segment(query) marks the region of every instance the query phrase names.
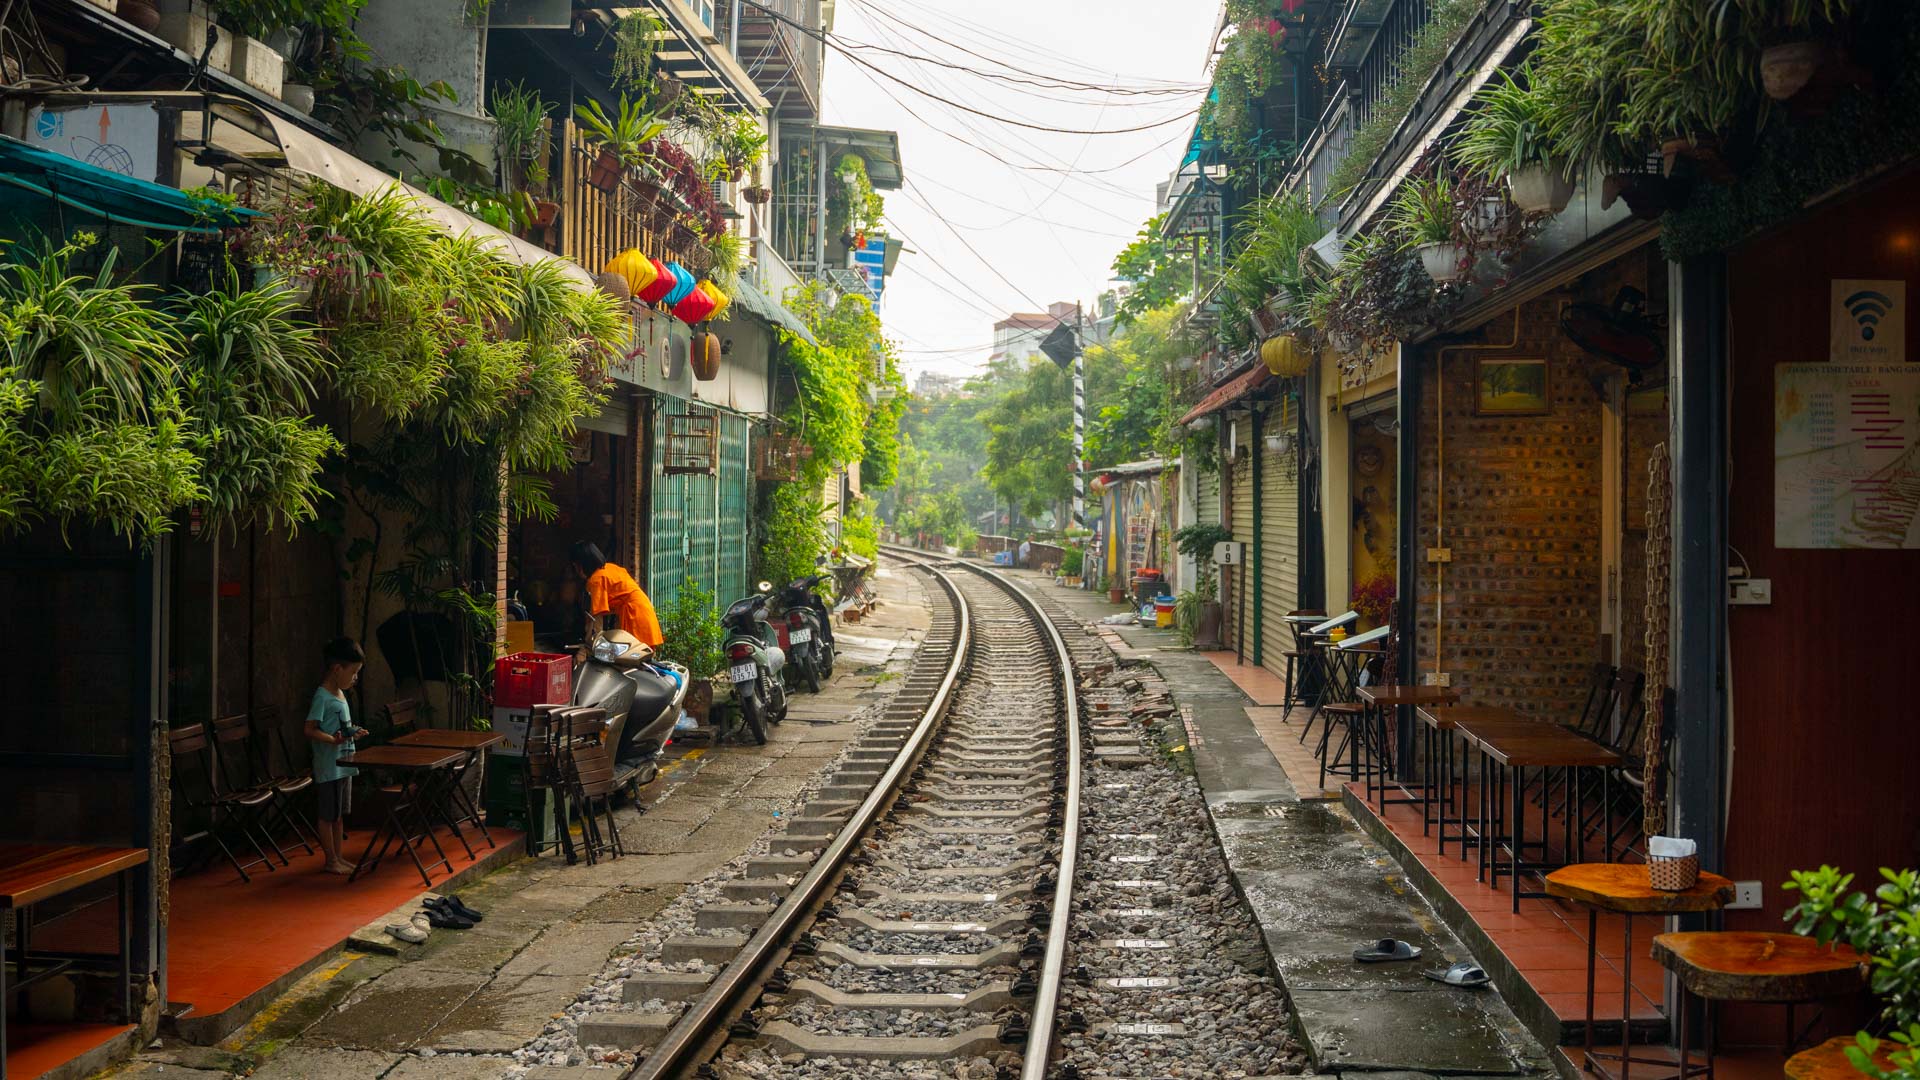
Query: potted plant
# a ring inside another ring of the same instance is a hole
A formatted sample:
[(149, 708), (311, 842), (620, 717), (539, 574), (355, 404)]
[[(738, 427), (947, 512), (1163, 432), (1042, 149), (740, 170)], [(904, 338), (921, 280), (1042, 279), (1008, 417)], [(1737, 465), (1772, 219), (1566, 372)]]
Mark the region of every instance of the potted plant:
[(1882, 881), (1871, 896), (1850, 889), (1854, 876), (1824, 865), (1818, 871), (1795, 871), (1785, 889), (1801, 892), (1802, 900), (1785, 914), (1796, 933), (1813, 937), (1824, 944), (1842, 940), (1860, 954), (1870, 974), (1870, 987), (1883, 1008), (1878, 1026), (1888, 1033), (1884, 1040), (1862, 1031), (1845, 1051), (1850, 1063), (1861, 1075), (1886, 1080), (1905, 1080), (1920, 1074), (1920, 871), (1881, 869)]
[(764, 205), (770, 203), (773, 193), (771, 189), (764, 186), (756, 185), (745, 188), (741, 193), (746, 202), (753, 205)]
[(118, 0), (115, 12), (123, 20), (148, 33), (153, 33), (158, 30), (161, 22), (161, 13), (154, 0)]
[(588, 182), (601, 191), (612, 191), (626, 171), (639, 165), (645, 159), (645, 146), (666, 128), (655, 113), (622, 94), (617, 116), (610, 116), (596, 99), (577, 106), (574, 114), (586, 132), (589, 142), (600, 149), (589, 174)]
[(1457, 241), (1456, 215), (1451, 180), (1443, 174), (1428, 178), (1409, 179), (1397, 195), (1389, 216), (1389, 226), (1399, 237), (1403, 247), (1415, 250), (1433, 282), (1444, 284), (1461, 280), (1468, 270), (1465, 246)]
[(660, 659), (680, 664), (688, 669), (690, 681), (684, 705), (686, 711), (702, 723), (708, 722), (713, 701), (713, 679), (722, 669), (724, 661), (722, 650), (724, 635), (712, 594), (696, 583), (690, 582), (683, 585), (674, 603), (664, 612), (661, 620), (664, 642), (655, 652)]
[(1182, 635), (1193, 646), (1204, 649), (1217, 647), (1224, 612), (1218, 598), (1218, 582), (1213, 563), (1215, 545), (1232, 539), (1230, 530), (1218, 524), (1193, 524), (1175, 531), (1174, 539), (1177, 550), (1196, 561), (1196, 577), (1193, 600), (1187, 602), (1191, 608), (1192, 622), (1181, 619)]
[(1476, 95), (1477, 106), (1453, 152), (1457, 161), (1467, 169), (1496, 181), (1504, 178), (1514, 204), (1522, 211), (1558, 213), (1566, 208), (1575, 189), (1567, 163), (1553, 156), (1547, 128), (1549, 120), (1543, 100), (1502, 70)]

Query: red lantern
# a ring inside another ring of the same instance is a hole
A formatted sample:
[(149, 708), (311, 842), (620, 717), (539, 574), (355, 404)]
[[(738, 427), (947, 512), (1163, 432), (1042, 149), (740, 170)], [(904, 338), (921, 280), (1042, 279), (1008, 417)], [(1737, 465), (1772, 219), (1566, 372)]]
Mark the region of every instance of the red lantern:
[(677, 279), (660, 260), (650, 259), (657, 273), (653, 280), (635, 294), (636, 298), (647, 304), (655, 304), (665, 298), (677, 285)]
[(703, 289), (695, 287), (672, 308), (672, 315), (690, 325), (697, 324), (710, 316), (717, 306), (712, 296)]
[(690, 349), (689, 366), (695, 378), (701, 381), (712, 381), (718, 376), (721, 358), (721, 345), (718, 336), (709, 332), (693, 335)]

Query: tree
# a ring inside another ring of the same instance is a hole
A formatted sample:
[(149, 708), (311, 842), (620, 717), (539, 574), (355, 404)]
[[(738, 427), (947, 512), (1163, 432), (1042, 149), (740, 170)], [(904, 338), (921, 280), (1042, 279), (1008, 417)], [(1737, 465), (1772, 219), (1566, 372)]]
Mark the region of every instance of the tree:
[[(1134, 289), (1118, 306), (1116, 324), (1123, 328), (1134, 324), (1149, 312), (1168, 307), (1190, 297), (1194, 283), (1194, 257), (1191, 248), (1172, 246), (1161, 234), (1165, 215), (1157, 215), (1144, 225), (1135, 239), (1116, 258), (1112, 266), (1115, 276), (1132, 283)], [(1198, 245), (1205, 241), (1196, 239), (1182, 242)]]

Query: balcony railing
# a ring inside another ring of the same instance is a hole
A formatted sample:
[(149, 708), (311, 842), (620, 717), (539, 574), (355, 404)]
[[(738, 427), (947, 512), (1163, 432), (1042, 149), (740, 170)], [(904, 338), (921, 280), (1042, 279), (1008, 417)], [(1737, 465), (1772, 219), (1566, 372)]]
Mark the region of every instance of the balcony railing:
[[(739, 5), (740, 21), (736, 36), (730, 23), (721, 32), (723, 38), (737, 41), (736, 61), (753, 75), (761, 89), (775, 104), (776, 113), (786, 119), (812, 119), (818, 117), (823, 47), (819, 38), (799, 27), (820, 28), (822, 0), (761, 0), (757, 3)], [(727, 21), (731, 19), (731, 5), (723, 5)]]
[(555, 229), (546, 231), (548, 248), (591, 271), (597, 271), (619, 252), (635, 247), (649, 257), (691, 266), (690, 258), (697, 249), (699, 238), (678, 222), (676, 195), (628, 170), (613, 188), (605, 192), (588, 181), (600, 152), (586, 141), (572, 120), (564, 121), (560, 140), (562, 160), (555, 184), (560, 208)]

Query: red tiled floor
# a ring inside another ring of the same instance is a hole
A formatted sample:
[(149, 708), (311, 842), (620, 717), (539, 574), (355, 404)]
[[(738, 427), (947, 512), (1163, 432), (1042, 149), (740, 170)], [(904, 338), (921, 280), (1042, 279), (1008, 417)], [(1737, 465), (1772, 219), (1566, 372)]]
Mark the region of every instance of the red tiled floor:
[[(169, 999), (193, 1004), (198, 1016), (223, 1011), (346, 939), (354, 931), (424, 891), (421, 878), (404, 852), (390, 853), (373, 874), (348, 883), (345, 877), (322, 873), (321, 857), (288, 852), (293, 865), (268, 873), (253, 873), (252, 883), (244, 883), (223, 863), (173, 884), (170, 932)], [(455, 874), (473, 864), (460, 845), (441, 831)], [(371, 830), (356, 830), (345, 847), (357, 859)], [(490, 828), (495, 844), (505, 847), (520, 835), (510, 829)], [(235, 933), (235, 928), (270, 927), (273, 934)], [(469, 833), (479, 857), (490, 852)], [(444, 868), (433, 876), (437, 884), (452, 876)]]
[(1263, 706), (1282, 705), (1285, 699), (1285, 680), (1259, 665), (1239, 662), (1235, 653), (1223, 651), (1210, 651), (1202, 654), (1257, 704)]
[[(1522, 899), (1518, 914), (1512, 910), (1511, 881), (1503, 875), (1497, 892), (1489, 882), (1477, 882), (1477, 864), (1471, 851), (1466, 862), (1458, 861), (1459, 847), (1450, 841), (1446, 855), (1440, 855), (1436, 834), (1423, 835), (1419, 806), (1390, 804), (1382, 820), (1440, 886), (1468, 913), (1533, 989), (1565, 1020), (1585, 1018), (1588, 914), (1580, 905), (1540, 899)], [(1619, 1019), (1625, 919), (1603, 912), (1597, 924), (1596, 1019)], [(1664, 999), (1664, 972), (1650, 956), (1651, 939), (1659, 930), (1658, 920), (1642, 919), (1635, 923), (1632, 1014), (1636, 1018), (1652, 1019), (1663, 1015), (1656, 1003)], [(1522, 887), (1537, 890), (1537, 879), (1529, 877)], [(1364, 795), (1363, 785), (1348, 785), (1356, 796)], [(1368, 807), (1379, 818), (1377, 805)]]
[[(1716, 1080), (1779, 1080), (1783, 1071), (1783, 1057), (1778, 1050), (1744, 1048), (1717, 1053), (1715, 1062)], [(1636, 1044), (1631, 1050), (1636, 1058), (1672, 1061), (1677, 1066), (1677, 1052), (1667, 1047)], [(1577, 1069), (1582, 1052), (1580, 1046), (1565, 1046), (1560, 1050)], [(1656, 1076), (1667, 1075), (1659, 1065), (1645, 1066), (1647, 1073)], [(1618, 1046), (1604, 1045), (1598, 1048), (1603, 1052), (1618, 1054)], [(1635, 1066), (1633, 1075), (1641, 1075), (1641, 1066)], [(1696, 1054), (1692, 1063), (1699, 1064), (1700, 1060)]]
[(10, 1021), (7, 1025), (6, 1074), (12, 1080), (33, 1080), (52, 1069), (99, 1047), (115, 1037), (132, 1029), (127, 1025), (89, 1024), (39, 1024)]

